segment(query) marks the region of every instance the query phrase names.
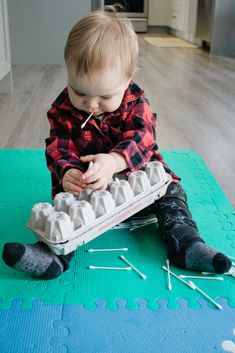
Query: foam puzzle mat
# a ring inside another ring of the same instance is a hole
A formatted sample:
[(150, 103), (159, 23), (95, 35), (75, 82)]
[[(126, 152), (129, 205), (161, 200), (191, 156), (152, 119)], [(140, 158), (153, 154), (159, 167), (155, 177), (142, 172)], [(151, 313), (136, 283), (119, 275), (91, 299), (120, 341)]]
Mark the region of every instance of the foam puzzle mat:
[[(54, 352), (85, 353), (144, 352), (148, 353), (163, 352), (235, 352), (235, 279), (231, 276), (224, 275), (224, 281), (194, 281), (205, 292), (222, 305), (223, 309), (219, 310), (202, 298), (201, 294), (192, 290), (172, 277), (173, 291), (168, 291), (166, 274), (161, 268), (166, 259), (166, 248), (155, 225), (153, 224), (132, 232), (127, 229), (117, 230), (110, 230), (91, 242), (79, 248), (69, 270), (59, 278), (52, 281), (38, 280), (8, 268), (0, 258), (0, 353)], [(6, 241), (35, 242), (36, 238), (26, 226), (33, 204), (40, 202), (50, 202), (50, 176), (46, 166), (43, 150), (0, 150), (0, 176), (2, 188), (0, 208), (0, 249)], [(162, 151), (165, 159), (171, 168), (182, 177), (182, 184), (187, 193), (189, 206), (200, 231), (207, 243), (231, 256), (235, 256), (235, 216), (234, 211), (200, 156), (193, 151), (181, 151)], [(105, 266), (118, 266), (123, 265), (118, 256), (122, 254), (147, 276), (147, 281), (142, 280), (134, 271), (115, 271), (92, 271), (86, 268), (90, 265)], [(115, 248), (128, 247), (128, 253), (87, 253), (88, 248)], [(191, 271), (181, 270), (171, 267), (176, 274), (196, 275)]]

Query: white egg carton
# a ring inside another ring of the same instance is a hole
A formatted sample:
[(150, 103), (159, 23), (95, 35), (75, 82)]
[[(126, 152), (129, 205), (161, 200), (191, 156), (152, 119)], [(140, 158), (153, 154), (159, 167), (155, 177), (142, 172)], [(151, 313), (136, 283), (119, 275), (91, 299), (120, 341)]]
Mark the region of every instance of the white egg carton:
[(54, 207), (49, 203), (38, 203), (33, 206), (30, 218), (28, 225), (42, 242), (46, 243), (53, 252), (59, 255), (64, 255), (76, 250), (76, 248), (92, 240), (111, 228), (145, 208), (164, 195), (168, 186), (172, 179), (170, 175), (166, 173), (161, 162), (148, 162), (143, 169), (130, 173), (127, 180), (121, 180), (117, 178), (110, 184), (109, 189), (104, 191), (98, 190), (94, 191), (86, 189), (82, 190), (77, 198), (70, 193), (63, 192), (56, 195), (54, 201)]

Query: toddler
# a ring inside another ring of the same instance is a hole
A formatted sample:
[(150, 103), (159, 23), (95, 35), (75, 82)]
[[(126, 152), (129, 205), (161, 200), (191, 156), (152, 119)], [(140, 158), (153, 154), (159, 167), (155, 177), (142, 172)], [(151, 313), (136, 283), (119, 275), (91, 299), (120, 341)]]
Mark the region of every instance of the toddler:
[[(53, 103), (48, 113), (50, 128), (50, 135), (46, 140), (46, 157), (52, 180), (52, 196), (63, 190), (77, 196), (82, 189), (87, 188), (94, 190), (106, 188), (109, 181), (115, 173), (129, 173), (139, 169), (148, 161), (160, 161), (167, 172), (173, 177), (165, 195), (151, 205), (151, 210), (158, 218), (158, 226), (167, 245), (170, 262), (177, 267), (216, 273), (223, 273), (231, 268), (231, 262), (226, 256), (207, 245), (199, 234), (197, 227), (188, 208), (185, 192), (179, 183), (180, 178), (173, 173), (165, 163), (156, 143), (156, 116), (152, 111), (142, 89), (132, 79), (137, 66), (138, 42), (130, 20), (111, 6), (107, 6), (102, 10), (95, 11), (76, 23), (69, 34), (65, 48), (65, 59), (68, 75), (67, 86)], [(3, 259), (8, 266), (44, 279), (56, 278), (63, 272), (67, 270), (74, 253), (56, 256), (44, 243), (39, 242), (35, 244), (25, 245), (18, 243), (8, 243), (4, 246)], [(88, 169), (88, 165), (92, 160), (93, 166)]]

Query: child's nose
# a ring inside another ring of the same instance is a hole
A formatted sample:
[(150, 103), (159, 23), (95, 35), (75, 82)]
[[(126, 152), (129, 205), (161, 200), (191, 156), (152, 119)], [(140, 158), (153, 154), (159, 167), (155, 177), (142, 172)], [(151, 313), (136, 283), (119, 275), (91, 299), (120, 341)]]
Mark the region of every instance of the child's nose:
[(98, 98), (94, 97), (91, 97), (93, 98), (89, 98), (87, 101), (87, 104), (88, 108), (92, 111), (98, 108), (99, 107), (99, 103)]

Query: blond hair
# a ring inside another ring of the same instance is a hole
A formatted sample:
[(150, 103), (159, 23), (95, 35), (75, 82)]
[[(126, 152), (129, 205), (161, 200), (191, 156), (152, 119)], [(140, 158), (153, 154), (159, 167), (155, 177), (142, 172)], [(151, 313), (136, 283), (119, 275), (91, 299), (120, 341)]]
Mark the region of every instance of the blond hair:
[(91, 75), (98, 70), (104, 69), (110, 66), (121, 64), (121, 68), (124, 74), (128, 78), (133, 76), (137, 65), (138, 49), (138, 41), (131, 22), (123, 13), (118, 12), (118, 6), (105, 6), (103, 9), (92, 12), (74, 25), (69, 34), (64, 52), (65, 60), (68, 70), (73, 69), (77, 76), (87, 75)]

